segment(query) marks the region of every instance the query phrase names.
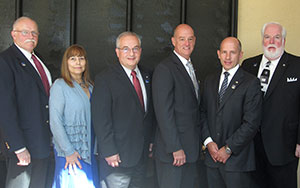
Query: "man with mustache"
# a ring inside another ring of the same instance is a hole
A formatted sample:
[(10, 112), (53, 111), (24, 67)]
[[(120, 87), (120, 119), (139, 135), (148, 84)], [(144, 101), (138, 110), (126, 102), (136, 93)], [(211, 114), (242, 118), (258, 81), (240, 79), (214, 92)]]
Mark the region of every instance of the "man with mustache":
[(45, 187), (50, 149), (50, 136), (48, 108), (49, 89), (51, 84), (51, 74), (34, 51), (35, 47), (37, 46), (39, 33), (37, 25), (35, 21), (27, 17), (21, 17), (14, 22), (11, 34), (14, 44), (0, 54), (0, 98), (1, 102), (0, 109), (0, 127), (8, 154), (8, 169), (6, 181), (6, 188), (12, 188)]
[(271, 22), (265, 24), (262, 29), (262, 34), (263, 54), (245, 60), (242, 65), (245, 70), (253, 74), (259, 78), (261, 82), (261, 89), (264, 94), (263, 105), (262, 120), (260, 129), (255, 138), (256, 162), (256, 173), (254, 174), (259, 187), (265, 187), (280, 188), (284, 187), (297, 188), (297, 175), (298, 159), (300, 155), (300, 66), (300, 58), (288, 53), (284, 51), (286, 39), (286, 31), (284, 27), (278, 23)]

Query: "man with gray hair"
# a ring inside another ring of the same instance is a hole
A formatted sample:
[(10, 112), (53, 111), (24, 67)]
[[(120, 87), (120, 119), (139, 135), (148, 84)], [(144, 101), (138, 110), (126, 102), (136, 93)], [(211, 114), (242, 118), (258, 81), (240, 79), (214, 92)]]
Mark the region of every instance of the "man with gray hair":
[(14, 43), (7, 49), (0, 54), (0, 126), (8, 156), (8, 167), (6, 183), (6, 188), (12, 188), (45, 187), (50, 151), (50, 135), (48, 101), (49, 97), (49, 89), (52, 82), (50, 73), (45, 65), (34, 50), (38, 43), (39, 34), (37, 22), (27, 17), (21, 17), (14, 22), (11, 34)]
[(261, 89), (264, 94), (263, 105), (262, 120), (260, 128), (255, 138), (256, 160), (256, 170), (255, 177), (259, 187), (265, 187), (280, 188), (284, 187), (297, 188), (297, 175), (298, 159), (300, 156), (300, 58), (286, 52), (285, 53), (286, 31), (281, 24), (275, 22), (265, 23), (262, 29), (262, 36), (263, 54), (247, 59), (243, 62), (242, 66), (245, 70), (258, 77), (261, 83)]
[(100, 173), (105, 182), (101, 181), (102, 187), (115, 188), (140, 188), (144, 187), (143, 182), (145, 171), (145, 165), (148, 157), (153, 120), (153, 110), (151, 96), (151, 74), (139, 65), (141, 53), (141, 41), (138, 35), (132, 32), (123, 32), (117, 38), (115, 52), (120, 62), (113, 64), (105, 70), (96, 76), (94, 90), (91, 103), (92, 107), (92, 116), (95, 133), (97, 137), (100, 155)]

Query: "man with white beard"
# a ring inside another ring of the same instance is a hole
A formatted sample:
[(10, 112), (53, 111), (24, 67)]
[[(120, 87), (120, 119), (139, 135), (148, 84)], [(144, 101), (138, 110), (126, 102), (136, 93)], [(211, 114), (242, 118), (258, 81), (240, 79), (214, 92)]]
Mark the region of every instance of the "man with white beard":
[(286, 32), (285, 28), (277, 22), (271, 22), (265, 24), (262, 29), (262, 36), (263, 54), (246, 59), (242, 65), (243, 69), (257, 76), (261, 82), (261, 89), (264, 94), (263, 105), (262, 120), (260, 128), (255, 138), (256, 164), (256, 171), (254, 174), (258, 187), (264, 187), (280, 188), (284, 187), (293, 188), (297, 188), (297, 175), (298, 159), (300, 155), (300, 75), (300, 57), (285, 52)]

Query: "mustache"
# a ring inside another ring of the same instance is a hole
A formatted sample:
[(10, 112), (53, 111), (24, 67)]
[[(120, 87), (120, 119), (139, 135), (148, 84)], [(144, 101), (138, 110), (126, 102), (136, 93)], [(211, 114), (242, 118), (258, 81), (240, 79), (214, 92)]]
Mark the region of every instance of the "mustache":
[(29, 39), (25, 40), (25, 43), (29, 42), (33, 42), (36, 43), (36, 40), (32, 39)]
[(275, 49), (279, 48), (274, 44), (269, 44), (267, 47), (267, 48), (272, 47), (277, 48)]

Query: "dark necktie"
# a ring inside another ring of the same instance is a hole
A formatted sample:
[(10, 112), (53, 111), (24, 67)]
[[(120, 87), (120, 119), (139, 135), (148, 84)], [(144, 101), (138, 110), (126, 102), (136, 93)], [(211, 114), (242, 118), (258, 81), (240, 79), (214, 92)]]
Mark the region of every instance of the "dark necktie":
[(136, 73), (133, 69), (131, 73), (131, 74), (133, 78), (133, 84), (139, 99), (141, 104), (144, 110), (144, 103), (142, 91), (140, 83), (137, 77), (136, 78)]
[(196, 78), (194, 69), (192, 64), (189, 60), (186, 65), (188, 66), (189, 70), (189, 74), (193, 83), (197, 99), (198, 99), (198, 94), (199, 86)]
[(219, 103), (221, 103), (223, 99), (223, 97), (227, 88), (228, 82), (228, 78), (229, 74), (228, 72), (224, 72), (224, 74), (225, 76), (220, 89), (219, 94)]
[(269, 60), (266, 64), (266, 65), (262, 72), (260, 77), (261, 89), (265, 94), (269, 83), (270, 75), (270, 66), (271, 62)]
[(48, 79), (44, 70), (44, 69), (39, 61), (35, 56), (36, 55), (32, 54), (32, 58), (35, 65), (40, 75), (44, 88), (48, 96), (49, 96), (49, 91), (50, 87)]

